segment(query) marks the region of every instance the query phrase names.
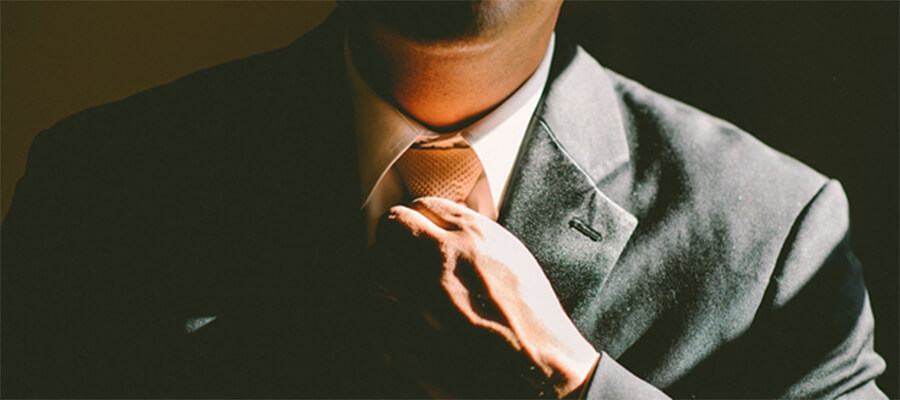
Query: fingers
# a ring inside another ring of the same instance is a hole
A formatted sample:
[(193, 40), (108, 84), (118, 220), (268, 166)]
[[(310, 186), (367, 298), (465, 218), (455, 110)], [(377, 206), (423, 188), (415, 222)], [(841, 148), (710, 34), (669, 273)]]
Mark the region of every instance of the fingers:
[(434, 197), (422, 197), (412, 201), (409, 207), (422, 214), (437, 225), (446, 230), (459, 230), (462, 225), (463, 221), (467, 218), (477, 217), (479, 214), (463, 205), (445, 199)]
[(424, 236), (439, 241), (445, 232), (444, 228), (418, 211), (404, 206), (399, 205), (391, 208), (388, 213), (387, 218), (389, 221), (393, 221), (401, 226), (406, 228), (413, 236)]
[(422, 197), (412, 201), (409, 207), (401, 206), (395, 206), (390, 209), (387, 218), (395, 221), (406, 227), (414, 234), (422, 234), (437, 239), (447, 230), (458, 230), (465, 218), (478, 214), (464, 206), (445, 199), (434, 197)]

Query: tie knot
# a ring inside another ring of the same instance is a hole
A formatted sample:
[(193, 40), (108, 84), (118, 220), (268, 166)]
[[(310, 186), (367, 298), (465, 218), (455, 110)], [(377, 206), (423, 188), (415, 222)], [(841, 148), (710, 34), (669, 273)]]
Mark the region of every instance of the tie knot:
[(397, 161), (395, 165), (407, 190), (412, 197), (435, 196), (462, 203), (469, 195), (482, 172), (482, 166), (475, 152), (466, 143), (462, 142), (450, 147), (440, 147), (422, 148), (414, 145), (405, 152)]

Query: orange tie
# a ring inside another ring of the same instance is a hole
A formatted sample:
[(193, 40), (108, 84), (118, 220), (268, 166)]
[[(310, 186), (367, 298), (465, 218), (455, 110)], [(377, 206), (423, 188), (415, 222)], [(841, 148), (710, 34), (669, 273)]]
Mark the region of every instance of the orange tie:
[(482, 166), (475, 152), (466, 143), (458, 143), (454, 146), (442, 148), (420, 148), (415, 145), (407, 150), (397, 161), (395, 165), (410, 195), (414, 198), (426, 196), (432, 196), (439, 197), (460, 203), (464, 203), (482, 172)]

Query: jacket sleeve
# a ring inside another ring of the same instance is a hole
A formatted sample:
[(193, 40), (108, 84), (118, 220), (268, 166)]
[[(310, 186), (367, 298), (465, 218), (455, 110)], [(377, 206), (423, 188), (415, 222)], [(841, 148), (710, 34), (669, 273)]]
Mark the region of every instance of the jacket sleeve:
[(873, 343), (874, 320), (863, 279), (861, 265), (850, 249), (848, 203), (841, 185), (833, 180), (825, 185), (808, 205), (796, 224), (792, 237), (782, 251), (782, 263), (778, 265), (771, 280), (765, 313), (761, 315), (774, 327), (772, 338), (773, 355), (785, 358), (782, 362), (798, 379), (786, 383), (786, 388), (779, 396), (793, 398), (887, 398), (875, 385), (874, 379), (883, 372), (885, 365), (880, 356), (874, 352)]
[(85, 249), (90, 241), (84, 219), (89, 218), (79, 205), (83, 203), (72, 189), (79, 184), (73, 174), (75, 167), (68, 162), (69, 157), (55, 143), (53, 129), (39, 133), (31, 146), (26, 174), (17, 182), (15, 196), (2, 226), (3, 250), (0, 254), (2, 267), (2, 343), (3, 397), (41, 396), (50, 397), (65, 395), (77, 382), (84, 369), (72, 369), (77, 359), (88, 360), (96, 350), (79, 331), (92, 322), (79, 317), (83, 312), (79, 306), (89, 299), (91, 293), (77, 294), (90, 267), (78, 249)]
[(148, 279), (136, 267), (146, 258), (122, 245), (121, 227), (128, 224), (127, 212), (113, 167), (95, 156), (105, 150), (82, 138), (87, 130), (78, 125), (61, 123), (37, 136), (31, 147), (26, 174), (17, 183), (15, 197), (2, 227), (3, 247), (0, 257), (2, 265), (2, 345), (3, 397), (110, 396), (127, 389), (140, 392), (141, 379), (164, 363), (175, 343), (164, 333), (170, 331), (155, 314), (157, 308), (148, 295), (150, 285), (138, 284)]
[[(873, 348), (874, 321), (862, 276), (861, 266), (849, 248), (849, 217), (847, 199), (840, 184), (835, 180), (825, 184), (806, 206), (797, 219), (784, 245), (753, 323), (737, 349), (729, 348), (731, 358), (740, 359), (740, 363), (710, 363), (715, 366), (695, 375), (691, 386), (701, 386), (706, 382), (716, 382), (715, 388), (727, 387), (728, 392), (696, 391), (698, 397), (823, 398), (867, 399), (886, 398), (873, 381), (885, 368), (884, 362)], [(587, 389), (587, 398), (594, 399), (667, 398), (664, 393), (631, 373), (604, 353)], [(673, 393), (683, 393), (684, 384), (676, 381)]]

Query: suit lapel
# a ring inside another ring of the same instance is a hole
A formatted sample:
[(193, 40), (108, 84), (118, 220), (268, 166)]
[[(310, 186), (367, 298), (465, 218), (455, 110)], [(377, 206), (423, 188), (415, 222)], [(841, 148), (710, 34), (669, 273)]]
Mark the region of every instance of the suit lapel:
[(601, 291), (604, 283), (611, 273), (637, 224), (637, 219), (602, 193), (594, 183), (626, 164), (630, 157), (625, 133), (613, 87), (602, 68), (582, 50), (564, 42), (559, 41), (550, 80), (541, 104), (523, 144), (501, 210), (499, 222), (521, 240), (530, 250), (544, 269), (564, 307), (579, 327), (587, 329), (591, 319), (584, 312)]

